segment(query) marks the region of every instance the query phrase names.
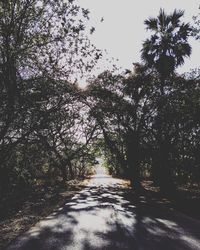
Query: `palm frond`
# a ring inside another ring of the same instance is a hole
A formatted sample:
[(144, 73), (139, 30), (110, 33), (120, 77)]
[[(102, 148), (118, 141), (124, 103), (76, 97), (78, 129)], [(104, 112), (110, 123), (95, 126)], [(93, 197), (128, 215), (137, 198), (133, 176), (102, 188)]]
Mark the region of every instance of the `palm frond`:
[(175, 9), (174, 11), (170, 16), (171, 22), (173, 26), (179, 26), (180, 22), (180, 18), (184, 15), (184, 11), (183, 10), (179, 10)]
[(143, 48), (141, 51), (141, 57), (144, 62), (149, 66), (153, 66), (157, 69), (160, 74), (165, 74), (166, 70), (168, 75), (173, 72), (175, 68), (184, 63), (185, 57), (189, 57), (191, 53), (191, 47), (188, 43), (188, 37), (191, 31), (190, 23), (181, 23), (180, 18), (184, 15), (184, 11), (175, 9), (173, 13), (169, 15), (165, 13), (164, 9), (160, 9), (159, 15), (155, 18), (150, 18), (144, 21), (147, 29), (153, 31), (153, 35), (143, 43)]
[(146, 19), (144, 22), (145, 26), (146, 24), (146, 29), (148, 30), (157, 31), (158, 27), (157, 19), (155, 18), (148, 18), (150, 19)]
[(191, 28), (189, 23), (183, 23), (180, 27), (178, 34), (182, 39), (186, 40), (187, 39), (189, 34), (192, 30), (192, 28)]
[(160, 9), (160, 10), (159, 14), (157, 18), (158, 18), (159, 25), (162, 31), (165, 27), (166, 19), (166, 17), (167, 17), (165, 13), (164, 9)]

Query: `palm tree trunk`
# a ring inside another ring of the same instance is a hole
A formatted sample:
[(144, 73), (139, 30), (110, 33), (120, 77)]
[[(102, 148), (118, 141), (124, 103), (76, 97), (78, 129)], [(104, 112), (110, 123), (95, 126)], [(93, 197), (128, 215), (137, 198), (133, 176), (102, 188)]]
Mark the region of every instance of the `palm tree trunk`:
[(140, 177), (140, 163), (139, 146), (138, 141), (136, 136), (134, 135), (130, 135), (129, 133), (127, 140), (127, 160), (128, 170), (130, 178), (131, 185), (135, 190), (139, 190), (141, 188)]

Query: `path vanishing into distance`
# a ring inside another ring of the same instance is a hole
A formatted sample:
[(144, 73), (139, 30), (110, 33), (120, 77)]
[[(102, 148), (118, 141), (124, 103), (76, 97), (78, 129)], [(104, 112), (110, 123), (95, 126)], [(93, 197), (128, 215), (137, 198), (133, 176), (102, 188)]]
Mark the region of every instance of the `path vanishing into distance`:
[(105, 174), (97, 174), (92, 177), (87, 187), (73, 197), (61, 208), (57, 211), (38, 223), (27, 232), (20, 236), (7, 247), (6, 250), (66, 250), (95, 250), (110, 249), (117, 250), (122, 249), (141, 250), (145, 249), (150, 250), (196, 250), (200, 249), (200, 221), (191, 218), (180, 213), (152, 205), (145, 197), (141, 195), (133, 199), (133, 195), (131, 195), (131, 190), (123, 185), (123, 180), (113, 178)]

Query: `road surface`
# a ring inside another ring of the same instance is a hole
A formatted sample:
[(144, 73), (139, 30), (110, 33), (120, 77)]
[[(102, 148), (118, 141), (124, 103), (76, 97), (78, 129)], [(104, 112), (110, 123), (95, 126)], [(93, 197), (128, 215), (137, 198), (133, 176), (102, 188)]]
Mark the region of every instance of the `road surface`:
[(117, 250), (122, 249), (141, 250), (145, 249), (150, 250), (200, 250), (200, 221), (190, 218), (179, 213), (168, 210), (164, 210), (152, 205), (142, 195), (138, 199), (134, 201), (130, 199), (130, 190), (127, 188), (123, 188), (122, 181), (103, 174), (97, 174), (91, 180), (87, 187), (76, 195), (59, 210), (37, 224), (27, 232), (19, 237), (6, 248), (6, 250), (88, 250), (97, 250), (110, 249)]

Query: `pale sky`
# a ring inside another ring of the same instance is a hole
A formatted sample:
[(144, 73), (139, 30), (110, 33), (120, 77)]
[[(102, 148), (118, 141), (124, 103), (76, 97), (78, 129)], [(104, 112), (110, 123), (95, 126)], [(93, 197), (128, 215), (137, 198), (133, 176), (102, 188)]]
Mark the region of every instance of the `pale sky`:
[[(200, 1), (196, 0), (137, 0), (139, 1), (131, 0), (78, 0), (81, 6), (90, 10), (90, 25), (93, 25), (96, 29), (95, 33), (91, 36), (91, 40), (99, 49), (106, 50), (108, 54), (108, 58), (114, 58), (120, 60), (116, 63), (125, 70), (127, 68), (132, 69), (132, 63), (141, 61), (140, 56), (140, 51), (142, 47), (142, 43), (146, 38), (150, 36), (150, 33), (145, 30), (144, 20), (150, 17), (157, 17), (160, 8), (164, 8), (167, 14), (172, 13), (175, 8), (178, 9), (185, 10), (185, 14), (181, 21), (193, 23), (192, 17), (199, 12)], [(192, 46), (192, 54), (190, 59), (185, 60), (185, 64), (177, 71), (181, 73), (200, 66), (199, 58), (200, 54), (200, 41), (195, 41), (194, 39), (190, 39), (190, 43)], [(102, 72), (107, 66), (104, 60), (99, 66)], [(100, 21), (103, 17), (103, 22)]]

